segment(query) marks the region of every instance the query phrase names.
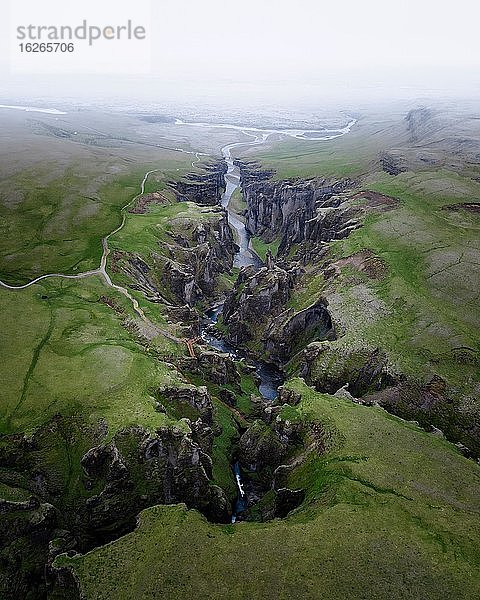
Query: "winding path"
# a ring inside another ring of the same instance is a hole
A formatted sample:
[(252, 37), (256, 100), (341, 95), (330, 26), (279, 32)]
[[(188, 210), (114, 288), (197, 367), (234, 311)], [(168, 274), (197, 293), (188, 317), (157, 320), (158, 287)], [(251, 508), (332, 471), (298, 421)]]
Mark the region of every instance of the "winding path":
[[(244, 224), (235, 215), (229, 208), (230, 199), (233, 193), (240, 185), (240, 174), (231, 154), (231, 150), (236, 147), (263, 144), (271, 134), (278, 134), (308, 141), (323, 140), (328, 140), (348, 134), (357, 120), (351, 119), (344, 128), (318, 130), (280, 129), (262, 129), (253, 127), (195, 122), (185, 122), (177, 119), (175, 123), (180, 126), (201, 127), (231, 129), (240, 131), (245, 135), (253, 138), (253, 141), (244, 141), (228, 144), (222, 148), (222, 154), (229, 166), (225, 176), (226, 189), (222, 197), (222, 206), (226, 209), (230, 225), (236, 230), (240, 249), (235, 258), (235, 266), (242, 266), (250, 264), (260, 265), (260, 260), (250, 247), (250, 240)], [(118, 291), (129, 299), (136, 314), (147, 324), (166, 337), (177, 342), (182, 341), (168, 332), (160, 329), (147, 318), (137, 301), (126, 288), (113, 283), (106, 269), (108, 256), (110, 251), (107, 241), (124, 227), (126, 220), (126, 210), (138, 197), (145, 193), (145, 186), (150, 174), (160, 169), (153, 169), (146, 172), (141, 183), (140, 192), (121, 208), (122, 219), (119, 226), (102, 238), (102, 246), (103, 250), (99, 268), (75, 274), (49, 273), (38, 277), (25, 284), (16, 286), (0, 280), (0, 287), (9, 290), (16, 291), (25, 289), (48, 278), (81, 279), (96, 275), (101, 275), (108, 286)], [(181, 148), (170, 148), (171, 150), (193, 155), (192, 167), (201, 160), (200, 156), (209, 156), (204, 153), (185, 150)]]
[[(150, 321), (140, 307), (138, 302), (129, 292), (126, 288), (113, 283), (106, 269), (107, 262), (107, 258), (110, 253), (108, 242), (109, 238), (118, 232), (124, 227), (126, 220), (126, 211), (131, 204), (140, 196), (145, 193), (145, 185), (150, 174), (160, 169), (153, 169), (145, 173), (140, 188), (140, 192), (136, 195), (125, 205), (121, 209), (122, 219), (120, 225), (104, 237), (102, 239), (102, 244), (103, 250), (99, 268), (73, 275), (57, 273), (46, 274), (36, 278), (24, 285), (14, 286), (8, 284), (0, 280), (0, 287), (10, 290), (23, 290), (47, 278), (80, 279), (96, 275), (101, 275), (108, 286), (118, 291), (129, 299), (136, 314), (146, 323), (156, 331), (171, 340), (177, 342), (182, 341), (165, 330), (161, 329)], [(197, 159), (200, 160), (196, 153), (191, 153), (196, 155)]]

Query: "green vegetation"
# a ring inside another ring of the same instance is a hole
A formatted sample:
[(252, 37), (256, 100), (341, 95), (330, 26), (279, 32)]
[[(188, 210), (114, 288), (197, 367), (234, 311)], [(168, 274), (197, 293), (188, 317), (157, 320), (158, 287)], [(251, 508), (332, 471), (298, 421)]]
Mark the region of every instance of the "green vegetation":
[(252, 237), (251, 242), (252, 246), (256, 254), (265, 262), (267, 253), (269, 250), (275, 258), (277, 254), (281, 239), (277, 239), (269, 243), (264, 242), (261, 238), (257, 237)]
[[(75, 273), (97, 268), (102, 254), (101, 238), (121, 223), (120, 211), (139, 191), (145, 172), (158, 166), (155, 162), (128, 168), (125, 174), (106, 176), (101, 169), (109, 167), (105, 162), (88, 167), (92, 171), (86, 171), (82, 164), (71, 164), (60, 177), (53, 179), (47, 175), (50, 171), (48, 163), (29, 171), (4, 180), (0, 188), (0, 229), (1, 247), (0, 278), (11, 284), (22, 284), (40, 275), (48, 273)], [(179, 159), (175, 156), (162, 163), (163, 175), (167, 179), (172, 173), (173, 164), (177, 164), (185, 168), (184, 158)], [(10, 195), (12, 186), (19, 200), (11, 202)], [(166, 184), (157, 182), (155, 188), (160, 189)]]
[(203, 221), (208, 221), (214, 216), (219, 216), (215, 209), (210, 207), (202, 207), (189, 202), (176, 202), (171, 204), (161, 205), (149, 205), (147, 213), (138, 215), (128, 215), (126, 223), (123, 229), (115, 234), (110, 239), (110, 245), (113, 250), (117, 249), (142, 255), (149, 256), (161, 244), (171, 240), (170, 232), (174, 232), (177, 229), (185, 232)]
[(372, 409), (314, 392), (297, 379), (289, 385), (304, 397), (298, 408), (306, 420), (321, 423), (328, 448), (326, 454), (318, 455), (314, 449), (292, 476), (291, 482), (305, 486), (307, 497), (304, 505), (287, 519), (264, 524), (244, 522), (233, 527), (211, 525), (194, 511), (187, 511), (183, 506), (155, 507), (142, 512), (140, 525), (136, 531), (108, 545), (76, 558), (59, 557), (55, 564), (73, 566), (86, 596), (92, 600), (119, 600), (132, 597), (172, 599), (182, 595), (198, 598), (311, 598), (325, 597), (345, 600), (353, 597), (375, 599), (453, 598), (469, 600), (480, 594), (479, 503), (479, 482), (476, 465), (460, 456), (451, 445), (377, 409)]
[[(131, 327), (126, 325), (129, 319), (134, 329), (135, 320), (127, 301), (123, 296), (105, 287), (98, 276), (79, 280), (49, 279), (21, 291), (1, 291), (0, 297), (4, 319), (4, 334), (1, 339), (3, 361), (0, 368), (4, 389), (1, 411), (2, 433), (33, 430), (59, 413), (65, 416), (83, 416), (92, 424), (102, 417), (109, 423), (109, 435), (113, 435), (118, 428), (133, 424), (141, 424), (148, 428), (158, 427), (164, 420), (164, 416), (154, 411), (150, 389), (175, 379), (175, 371), (147, 354), (145, 341), (130, 332)], [(104, 295), (114, 299), (117, 311), (98, 300)], [(155, 339), (150, 343), (151, 351), (155, 353)]]
[[(341, 314), (347, 333), (340, 343), (350, 345), (369, 343), (387, 348), (393, 360), (405, 372), (425, 374), (435, 372), (465, 391), (474, 387), (478, 377), (477, 366), (465, 364), (459, 369), (454, 355), (448, 352), (456, 347), (465, 346), (479, 351), (480, 318), (473, 308), (478, 299), (478, 291), (480, 246), (479, 239), (480, 224), (475, 214), (460, 214), (443, 208), (457, 201), (463, 185), (467, 184), (471, 194), (480, 193), (480, 185), (454, 174), (441, 172), (404, 173), (394, 178), (381, 173), (369, 182), (369, 188), (397, 198), (401, 201), (399, 208), (367, 219), (362, 227), (345, 239), (332, 244), (332, 255), (337, 258), (348, 256), (368, 248), (387, 265), (385, 276), (378, 279), (352, 279), (347, 270), (340, 281), (335, 281), (336, 295), (331, 305), (334, 314)], [(370, 301), (370, 311), (361, 319), (357, 318), (368, 297), (378, 299)]]
[[(119, 263), (132, 256), (139, 257), (149, 268), (148, 276), (167, 301), (177, 303), (182, 301), (163, 279), (163, 274), (166, 267), (170, 269), (172, 264), (181, 272), (191, 268), (199, 280), (205, 269), (206, 254), (197, 238), (199, 226), (203, 225), (210, 244), (218, 244), (217, 233), (223, 215), (217, 207), (201, 206), (191, 202), (173, 202), (161, 204), (150, 204), (144, 214), (128, 214), (123, 228), (109, 238), (109, 245), (112, 251), (109, 261), (113, 279), (120, 285), (137, 287), (139, 283), (135, 279), (122, 273)], [(232, 288), (235, 274), (224, 272), (215, 278), (215, 288), (218, 295)], [(149, 311), (157, 314), (157, 308), (145, 299), (144, 294), (140, 294), (137, 299)], [(114, 257), (114, 251), (118, 251), (118, 261)], [(194, 251), (198, 246), (198, 254)], [(156, 316), (161, 319), (161, 315)]]

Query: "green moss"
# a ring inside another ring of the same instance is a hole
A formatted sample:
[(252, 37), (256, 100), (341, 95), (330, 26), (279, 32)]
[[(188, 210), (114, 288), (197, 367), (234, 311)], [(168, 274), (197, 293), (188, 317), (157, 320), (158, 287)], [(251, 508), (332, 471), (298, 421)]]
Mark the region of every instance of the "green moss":
[(279, 416), (282, 420), (287, 421), (294, 423), (302, 420), (302, 414), (296, 407), (286, 404), (282, 408), (281, 413), (280, 411)]
[[(344, 239), (331, 242), (329, 259), (333, 262), (367, 249), (382, 262), (384, 272), (377, 280), (349, 265), (341, 267), (341, 276), (326, 281), (317, 265), (311, 265), (296, 287), (289, 304), (297, 310), (306, 307), (316, 298), (324, 296), (328, 299), (330, 311), (340, 334), (331, 345), (335, 353), (340, 354), (363, 348), (381, 348), (387, 351), (391, 366), (402, 373), (423, 379), (438, 374), (451, 384), (450, 391), (459, 402), (463, 396), (472, 399), (472, 391), (479, 382), (478, 360), (480, 325), (478, 312), (472, 311), (478, 288), (480, 248), (478, 244), (479, 225), (477, 216), (464, 214), (460, 216), (443, 208), (458, 201), (463, 195), (480, 193), (479, 184), (459, 175), (442, 170), (433, 172), (405, 173), (393, 178), (384, 173), (371, 174), (366, 187), (398, 199), (398, 207), (386, 212), (369, 214), (362, 222), (362, 226)], [(469, 347), (477, 357), (459, 364), (453, 348)]]
[(31, 495), (28, 491), (21, 488), (8, 485), (4, 483), (0, 482), (0, 498), (6, 500), (14, 502), (20, 502), (28, 500)]
[[(7, 198), (13, 188), (23, 199), (17, 203), (0, 202), (0, 279), (14, 285), (21, 284), (43, 274), (56, 272), (73, 274), (97, 268), (102, 254), (101, 238), (121, 224), (121, 210), (140, 190), (140, 185), (146, 171), (159, 166), (154, 164), (136, 164), (120, 175), (105, 175), (105, 170), (108, 166), (108, 157), (97, 157), (91, 164), (73, 162), (56, 177), (52, 177), (50, 173), (58, 173), (60, 164), (45, 163), (4, 180), (0, 187), (1, 198)], [(171, 155), (163, 164), (165, 178), (173, 163), (185, 168), (186, 157)], [(157, 182), (156, 188), (163, 186)]]
[(458, 598), (464, 600), (477, 596), (480, 591), (479, 504), (478, 466), (460, 456), (451, 445), (381, 411), (316, 393), (296, 379), (288, 385), (303, 397), (298, 409), (305, 419), (323, 425), (323, 435), (328, 437), (327, 452), (320, 456), (311, 448), (289, 482), (306, 488), (307, 497), (303, 507), (288, 519), (265, 523), (244, 523), (228, 527), (209, 524), (194, 511), (187, 511), (183, 506), (155, 507), (142, 513), (140, 527), (134, 532), (111, 544), (72, 559), (60, 558), (55, 563), (73, 566), (87, 597), (116, 600), (139, 595), (144, 598), (178, 598), (179, 593), (198, 598), (284, 598), (318, 598), (319, 590), (324, 597), (346, 600), (357, 595), (372, 599)]
[(269, 243), (264, 242), (261, 238), (257, 237), (251, 237), (251, 243), (253, 248), (256, 254), (265, 262), (267, 253), (269, 250), (275, 258), (277, 254), (281, 239), (277, 239)]
[[(51, 279), (21, 291), (0, 291), (0, 297), (5, 322), (2, 353), (4, 357), (1, 368), (5, 391), (2, 408), (2, 433), (31, 430), (45, 423), (54, 415), (83, 415), (92, 422), (102, 418), (108, 421), (111, 435), (120, 427), (136, 423), (152, 428), (161, 425), (164, 417), (154, 411), (154, 402), (148, 390), (179, 378), (172, 368), (150, 356), (145, 347), (122, 323), (127, 316), (133, 319), (129, 305), (123, 296), (104, 287), (100, 278), (92, 277), (84, 280), (72, 281)], [(124, 312), (119, 314), (98, 300), (103, 294), (109, 294)]]

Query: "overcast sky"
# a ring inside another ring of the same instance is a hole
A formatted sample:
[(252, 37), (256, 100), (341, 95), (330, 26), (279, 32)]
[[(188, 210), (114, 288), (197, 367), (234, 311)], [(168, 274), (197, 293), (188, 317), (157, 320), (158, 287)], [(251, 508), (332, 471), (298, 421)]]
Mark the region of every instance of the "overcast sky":
[[(0, 70), (3, 98), (11, 93), (60, 94), (105, 95), (109, 92), (123, 96), (147, 95), (154, 97), (167, 85), (181, 93), (181, 89), (231, 82), (260, 90), (298, 84), (326, 82), (333, 92), (348, 94), (348, 88), (355, 87), (441, 88), (455, 92), (478, 92), (480, 81), (479, 2), (474, 0), (405, 0), (396, 3), (377, 0), (244, 0), (237, 2), (226, 0), (85, 0), (81, 2), (65, 0), (12, 0), (10, 4), (2, 0), (0, 20), (3, 25)], [(123, 24), (128, 19), (147, 28), (147, 40), (124, 42), (98, 41), (90, 49), (84, 44), (69, 56), (28, 56), (19, 54), (15, 30), (18, 25), (76, 25), (84, 19), (97, 26)]]

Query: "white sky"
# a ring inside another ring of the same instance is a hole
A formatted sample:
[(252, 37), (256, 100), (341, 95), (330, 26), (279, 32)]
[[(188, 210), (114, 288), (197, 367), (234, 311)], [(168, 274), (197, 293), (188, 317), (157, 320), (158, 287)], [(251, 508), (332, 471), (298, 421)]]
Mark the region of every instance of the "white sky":
[(245, 0), (238, 2), (219, 0), (193, 1), (189, 0), (159, 1), (155, 5), (160, 30), (159, 41), (162, 51), (167, 53), (173, 67), (187, 65), (209, 59), (225, 64), (229, 59), (238, 68), (244, 70), (248, 61), (248, 71), (261, 72), (267, 67), (280, 72), (289, 72), (301, 69), (331, 69), (339, 66), (358, 67), (429, 65), (480, 65), (480, 3), (476, 0), (401, 0), (394, 2), (374, 0)]
[[(130, 78), (137, 74), (154, 95), (156, 86), (167, 80), (180, 89), (196, 82), (244, 82), (254, 86), (336, 79), (341, 89), (345, 90), (352, 78), (363, 79), (373, 86), (387, 78), (390, 82), (398, 80), (399, 85), (422, 85), (431, 76), (430, 86), (456, 86), (474, 89), (480, 81), (480, 2), (476, 0), (398, 0), (394, 2), (375, 0), (243, 0), (113, 0), (11, 0), (10, 21), (8, 15), (9, 0), (0, 0), (1, 47), (0, 57), (1, 95), (29, 87), (32, 93), (69, 82), (68, 88), (73, 92), (77, 82), (83, 93), (111, 86), (120, 94), (132, 94)], [(69, 57), (27, 57), (14, 54), (18, 42), (13, 35), (17, 24), (76, 24), (84, 18), (94, 25), (123, 24), (127, 18), (147, 28), (148, 42), (135, 42), (114, 46), (109, 42), (99, 42), (94, 50), (86, 48)], [(117, 73), (121, 75), (111, 82), (97, 73), (105, 75)]]

